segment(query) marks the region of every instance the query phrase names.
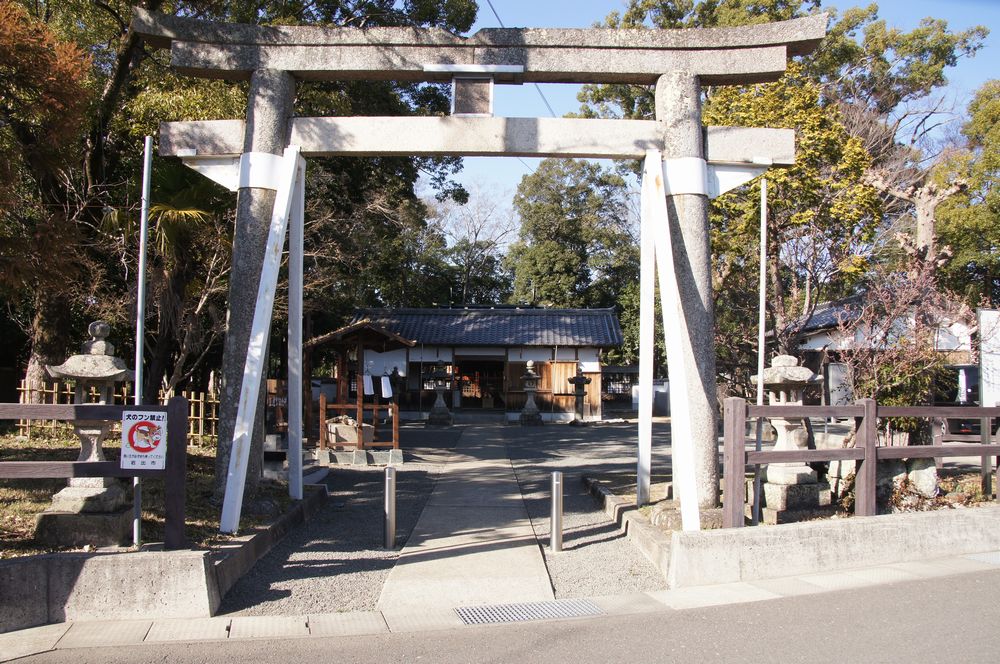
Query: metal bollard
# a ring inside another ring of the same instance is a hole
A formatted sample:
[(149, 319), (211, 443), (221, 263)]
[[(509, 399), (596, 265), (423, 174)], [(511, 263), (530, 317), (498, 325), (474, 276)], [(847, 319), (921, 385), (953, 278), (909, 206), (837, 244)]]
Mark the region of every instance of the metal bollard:
[(552, 498), (550, 522), (550, 549), (554, 552), (558, 552), (562, 551), (563, 537), (563, 475), (561, 471), (553, 471), (552, 476)]
[(385, 548), (390, 550), (395, 548), (396, 515), (396, 469), (389, 465), (385, 470), (384, 497), (384, 544)]

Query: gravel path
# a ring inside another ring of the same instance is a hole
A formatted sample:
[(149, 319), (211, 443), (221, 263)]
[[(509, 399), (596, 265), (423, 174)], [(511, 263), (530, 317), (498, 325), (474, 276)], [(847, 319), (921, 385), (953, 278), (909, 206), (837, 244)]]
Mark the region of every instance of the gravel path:
[[(534, 429), (510, 428), (504, 429), (508, 450), (537, 537), (541, 545), (556, 598), (569, 598), (623, 594), (666, 589), (662, 575), (616, 527), (586, 490), (582, 482), (583, 475), (597, 476), (609, 473), (635, 473), (636, 426), (601, 424), (582, 427), (555, 425)], [(553, 553), (549, 550), (551, 474), (555, 469), (563, 472), (564, 509), (563, 524), (563, 552)]]
[[(238, 615), (292, 615), (374, 610), (385, 580), (398, 557), (398, 551), (382, 550), (382, 503), (384, 470), (380, 467), (332, 467), (325, 481), (330, 493), (327, 505), (305, 524), (292, 531), (263, 558), (226, 594), (219, 613)], [(397, 537), (400, 544), (408, 538), (444, 466), (448, 449), (454, 446), (461, 434), (460, 430), (405, 429), (401, 431), (401, 442), (408, 451), (406, 463), (397, 470)]]
[[(581, 476), (615, 472), (634, 472), (635, 425), (598, 425), (587, 427), (553, 425), (534, 429), (515, 426), (496, 426), (496, 433), (504, 439), (534, 530), (542, 547), (556, 598), (625, 594), (666, 588), (661, 575), (604, 515), (582, 485)], [(382, 468), (332, 467), (326, 482), (331, 495), (326, 507), (276, 545), (224, 598), (219, 613), (235, 615), (293, 615), (375, 610), (383, 584), (398, 557), (398, 552), (382, 550)], [(462, 435), (462, 428), (435, 429), (407, 425), (401, 432), (407, 461), (397, 471), (397, 534), (400, 545), (409, 537), (438, 478), (446, 469), (451, 450)], [(556, 555), (548, 551), (550, 474), (554, 470), (564, 471), (564, 551)]]

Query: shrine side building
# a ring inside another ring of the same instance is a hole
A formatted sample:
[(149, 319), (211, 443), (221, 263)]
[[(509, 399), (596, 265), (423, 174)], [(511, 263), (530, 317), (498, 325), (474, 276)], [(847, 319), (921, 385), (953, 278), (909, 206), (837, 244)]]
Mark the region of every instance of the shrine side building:
[(579, 370), (591, 380), (586, 389), (584, 418), (595, 420), (602, 418), (602, 354), (607, 350), (622, 345), (622, 331), (613, 309), (495, 308), (369, 309), (358, 311), (351, 325), (367, 324), (412, 341), (414, 345), (381, 352), (365, 348), (365, 367), (373, 376), (391, 375), (395, 369), (403, 377), (398, 398), (403, 419), (421, 419), (430, 411), (435, 398), (433, 373), (440, 363), (447, 375), (444, 401), (458, 416), (490, 413), (516, 420), (525, 402), (522, 377), (530, 360), (540, 378), (536, 401), (546, 421), (572, 420), (574, 412), (574, 387), (569, 381)]

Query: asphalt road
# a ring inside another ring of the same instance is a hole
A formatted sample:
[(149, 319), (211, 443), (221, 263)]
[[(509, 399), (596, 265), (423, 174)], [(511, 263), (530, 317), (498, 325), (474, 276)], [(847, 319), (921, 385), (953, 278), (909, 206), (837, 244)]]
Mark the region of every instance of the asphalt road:
[(383, 634), (365, 637), (227, 641), (54, 651), (18, 661), (37, 663), (201, 662), (216, 664), (227, 662), (436, 662), (446, 663), (495, 662), (525, 664), (535, 662), (776, 662), (785, 663), (906, 662), (996, 662), (1000, 651), (1000, 569), (919, 581), (718, 607), (512, 625), (465, 628), (447, 631)]

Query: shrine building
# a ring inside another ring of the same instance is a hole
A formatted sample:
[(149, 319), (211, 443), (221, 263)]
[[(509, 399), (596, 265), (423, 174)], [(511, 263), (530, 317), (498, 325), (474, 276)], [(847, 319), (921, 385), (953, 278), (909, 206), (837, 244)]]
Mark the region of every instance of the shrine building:
[[(574, 386), (568, 381), (580, 371), (591, 380), (585, 389), (584, 419), (601, 420), (602, 353), (622, 344), (622, 331), (613, 309), (557, 309), (522, 307), (465, 307), (455, 308), (360, 309), (348, 326), (324, 336), (335, 339), (365, 330), (370, 341), (364, 344), (362, 365), (378, 391), (381, 376), (394, 376), (401, 419), (425, 419), (435, 401), (435, 370), (445, 381), (444, 401), (460, 420), (503, 418), (516, 421), (525, 401), (523, 378), (530, 359), (539, 378), (536, 401), (545, 421), (573, 420), (574, 411)], [(355, 370), (348, 383), (356, 391)]]

